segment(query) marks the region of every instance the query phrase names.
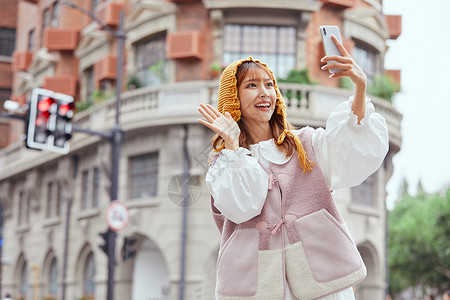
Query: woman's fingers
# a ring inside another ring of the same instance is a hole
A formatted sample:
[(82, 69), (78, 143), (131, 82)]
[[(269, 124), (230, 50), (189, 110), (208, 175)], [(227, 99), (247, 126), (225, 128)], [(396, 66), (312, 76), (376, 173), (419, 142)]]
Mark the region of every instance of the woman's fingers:
[(206, 107), (217, 117), (221, 117), (222, 115), (216, 108), (209, 104), (207, 104)]
[(330, 63), (325, 65), (321, 68), (322, 70), (337, 69), (348, 70), (352, 69), (353, 66), (348, 64), (338, 63)]
[(332, 37), (331, 37), (333, 41), (342, 55), (347, 57), (350, 56), (346, 49), (343, 46), (337, 39), (333, 34)]
[(335, 55), (330, 55), (332, 56), (326, 56), (321, 59), (321, 62), (335, 61), (343, 63), (351, 64), (354, 62), (352, 58), (350, 57), (339, 56)]
[(217, 115), (211, 108), (213, 107), (204, 104), (200, 104), (200, 105), (203, 109), (212, 119), (216, 119), (216, 118), (221, 116), (219, 115), (218, 117)]
[(197, 119), (198, 122), (209, 128), (215, 132), (219, 134), (220, 131), (218, 130), (216, 129), (218, 128), (211, 123), (205, 121), (201, 119)]
[(200, 108), (198, 108), (198, 111), (211, 123), (215, 122), (214, 121), (214, 120), (204, 109)]

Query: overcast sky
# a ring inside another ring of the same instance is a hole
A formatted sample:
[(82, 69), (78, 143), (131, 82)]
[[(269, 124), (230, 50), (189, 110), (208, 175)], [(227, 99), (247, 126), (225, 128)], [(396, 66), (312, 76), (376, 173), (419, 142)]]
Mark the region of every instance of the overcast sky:
[(402, 14), (402, 33), (397, 40), (388, 41), (389, 49), (386, 54), (385, 65), (386, 69), (401, 69), (401, 79), (402, 91), (395, 98), (394, 105), (403, 114), (402, 131), (403, 142), (401, 151), (394, 157), (394, 173), (387, 186), (388, 194), (388, 207), (392, 207), (393, 203), (398, 199), (402, 178), (406, 178), (409, 184), (409, 193), (414, 195), (417, 191), (417, 183), (421, 179), (425, 192), (431, 193), (439, 192), (445, 187), (450, 187), (450, 62), (449, 54), (450, 50), (450, 0), (415, 1), (407, 0), (383, 0), (384, 14)]

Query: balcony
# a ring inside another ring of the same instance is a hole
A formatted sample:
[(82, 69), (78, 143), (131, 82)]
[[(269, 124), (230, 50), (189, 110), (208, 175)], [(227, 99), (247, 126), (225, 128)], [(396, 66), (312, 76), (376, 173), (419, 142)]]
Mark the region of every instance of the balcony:
[(116, 57), (111, 55), (109, 55), (98, 61), (94, 66), (94, 73), (95, 81), (96, 81), (98, 85), (102, 80), (109, 79), (115, 79), (116, 77)]
[(123, 7), (123, 4), (114, 2), (102, 2), (97, 9), (97, 15), (99, 18), (105, 25), (110, 26), (117, 26), (119, 25), (120, 17), (120, 11)]
[(389, 38), (394, 40), (398, 38), (398, 37), (401, 33), (402, 30), (401, 25), (401, 15), (386, 15), (386, 21), (388, 26), (389, 32)]
[(185, 31), (181, 32), (172, 33), (167, 35), (167, 47), (166, 54), (168, 58), (175, 59), (202, 59), (204, 55), (204, 47), (203, 36), (200, 31)]
[(349, 8), (354, 6), (356, 2), (356, 0), (321, 0), (321, 2), (325, 5), (329, 5), (338, 7), (343, 8)]
[(49, 51), (54, 50), (60, 51), (69, 50), (69, 51), (74, 50), (77, 46), (79, 34), (78, 30), (74, 29), (64, 28), (66, 29), (56, 28), (46, 28), (44, 35), (44, 45)]
[[(120, 112), (121, 116), (121, 127), (126, 132), (138, 132), (149, 127), (183, 124), (197, 124), (196, 120), (202, 116), (196, 111), (200, 103), (217, 104), (218, 81), (190, 81), (142, 88), (122, 93)], [(286, 98), (288, 120), (296, 126), (324, 127), (328, 116), (335, 107), (351, 95), (351, 91), (343, 89), (312, 85), (307, 85), (287, 83), (279, 83), (282, 94), (291, 96)], [(22, 143), (17, 143), (0, 151), (0, 169), (6, 171), (0, 174), (4, 179), (14, 173), (24, 172), (29, 169), (51, 160), (56, 156), (52, 153), (32, 152), (25, 149)], [(75, 115), (74, 124), (80, 127), (100, 131), (110, 130), (114, 126), (115, 118), (115, 99), (111, 98)], [(385, 117), (389, 130), (390, 149), (394, 152), (399, 151), (401, 144), (401, 124), (402, 116), (390, 103), (371, 96), (376, 111)], [(71, 150), (76, 151), (99, 141), (100, 137), (81, 134), (75, 134), (71, 140)]]
[(13, 63), (12, 65), (13, 71), (26, 71), (28, 68), (31, 62), (33, 55), (34, 54), (29, 51), (15, 51), (13, 55)]
[(60, 75), (62, 76), (48, 77), (44, 78), (44, 83), (43, 88), (45, 89), (52, 90), (52, 91), (64, 94), (74, 96), (76, 95), (77, 80), (76, 76), (66, 76)]
[[(199, 103), (217, 104), (218, 85), (216, 81), (192, 81), (141, 88), (136, 90), (123, 92), (121, 102), (121, 124), (126, 132), (148, 127), (170, 125), (184, 123), (195, 123), (200, 116), (197, 110)], [(329, 114), (340, 103), (348, 98), (353, 93), (348, 90), (315, 85), (307, 85), (287, 83), (280, 83), (280, 89), (284, 95), (291, 96), (285, 99), (289, 121), (296, 126), (303, 126), (324, 127)], [(115, 115), (115, 101), (111, 99), (80, 113), (75, 116), (77, 126), (98, 130), (108, 130), (113, 126)], [(401, 123), (402, 115), (389, 103), (383, 100), (371, 97), (376, 110), (385, 117), (389, 128), (390, 141), (394, 148), (399, 149), (401, 145)]]

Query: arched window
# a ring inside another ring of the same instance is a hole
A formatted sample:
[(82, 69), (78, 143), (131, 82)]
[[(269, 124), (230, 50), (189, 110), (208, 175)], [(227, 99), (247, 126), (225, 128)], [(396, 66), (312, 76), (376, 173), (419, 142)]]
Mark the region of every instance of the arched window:
[(58, 272), (57, 259), (54, 257), (51, 262), (49, 270), (48, 279), (48, 284), (49, 282), (48, 289), (48, 295), (52, 297), (57, 297), (58, 289), (58, 281), (57, 283), (58, 277)]
[(26, 260), (25, 262), (24, 260), (20, 277), (20, 292), (21, 296), (25, 299), (27, 299), (28, 285), (28, 268)]
[(95, 281), (94, 283), (95, 275), (95, 265), (94, 256), (92, 252), (90, 252), (87, 257), (85, 263), (85, 265), (83, 275), (83, 292), (84, 296), (93, 296), (95, 291)]

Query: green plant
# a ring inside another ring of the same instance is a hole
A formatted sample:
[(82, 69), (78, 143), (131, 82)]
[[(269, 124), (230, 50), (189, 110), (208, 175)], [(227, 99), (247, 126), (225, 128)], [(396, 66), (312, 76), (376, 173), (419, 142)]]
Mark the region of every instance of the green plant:
[(164, 72), (165, 66), (165, 61), (163, 60), (161, 60), (154, 64), (149, 67), (149, 71), (156, 77), (161, 80), (164, 80), (165, 78), (165, 70)]
[(392, 99), (395, 94), (400, 91), (400, 87), (395, 81), (392, 77), (384, 75), (374, 75), (373, 83), (369, 84), (368, 89), (369, 94), (379, 97), (391, 103), (392, 103)]
[[(308, 84), (312, 85), (317, 83), (310, 79), (308, 68), (304, 68), (300, 70), (298, 69), (293, 69), (289, 71), (288, 75), (284, 78), (278, 78), (277, 81), (280, 82), (293, 83), (304, 84)], [(290, 89), (285, 92), (285, 95), (287, 99), (291, 99), (293, 97), (293, 93)], [(296, 92), (296, 96), (299, 102), (301, 100), (302, 96), (300, 92)]]
[(89, 108), (94, 104), (92, 102), (82, 101), (78, 101), (75, 103), (75, 107), (77, 112), (81, 112), (88, 109)]
[(111, 97), (113, 95), (109, 93), (108, 94), (106, 93), (102, 90), (94, 90), (91, 95), (94, 103), (95, 104), (99, 103)]
[(342, 77), (340, 78), (339, 79), (339, 87), (342, 88), (352, 90), (354, 88), (354, 84), (353, 83), (349, 77)]
[(284, 78), (278, 78), (277, 81), (280, 82), (294, 83), (305, 84), (315, 84), (317, 83), (310, 79), (309, 73), (307, 68), (304, 68), (300, 70), (298, 69), (293, 69), (289, 71), (288, 75)]
[(128, 90), (132, 90), (137, 89), (143, 86), (139, 78), (136, 74), (133, 74), (128, 77), (127, 88)]
[(218, 72), (222, 71), (222, 67), (221, 64), (217, 62), (213, 62), (210, 66), (210, 70), (213, 71), (218, 71)]

